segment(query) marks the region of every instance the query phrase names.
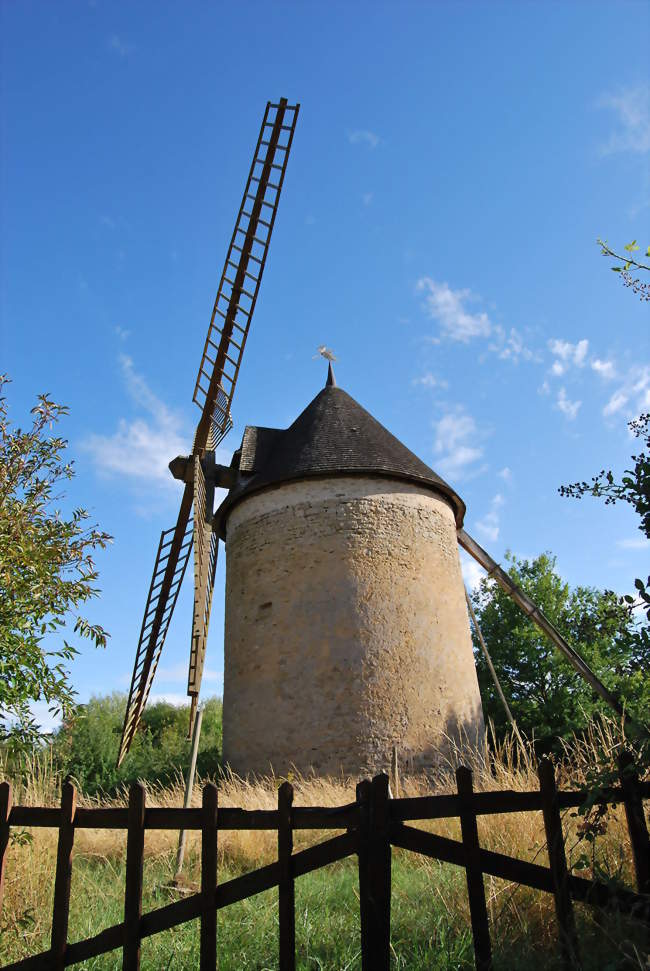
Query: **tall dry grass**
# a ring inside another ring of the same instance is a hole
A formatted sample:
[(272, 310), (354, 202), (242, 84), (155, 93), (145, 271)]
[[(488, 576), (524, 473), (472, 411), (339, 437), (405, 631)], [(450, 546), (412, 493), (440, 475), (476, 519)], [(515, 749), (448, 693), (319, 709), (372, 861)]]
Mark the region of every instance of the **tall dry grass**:
[[(17, 833), (8, 853), (3, 924), (6, 930), (30, 914), (35, 938), (50, 919), (56, 851), (56, 830), (32, 829), (27, 841)], [(569, 865), (580, 861), (584, 876), (607, 874), (632, 886), (634, 875), (624, 812), (618, 807), (609, 812), (605, 827), (592, 845), (580, 838), (581, 818), (572, 809), (563, 815)], [(509, 936), (535, 934), (541, 940), (557, 937), (552, 897), (486, 876), (488, 904), (493, 926)], [(541, 812), (480, 816), (478, 823), (480, 840), (483, 847), (528, 860), (547, 864), (545, 837)], [(471, 765), (476, 790), (537, 790), (537, 763), (532, 746), (523, 749), (511, 738), (492, 748), (490, 758), (475, 756)], [(614, 759), (624, 739), (616, 723), (607, 720), (593, 725), (584, 737), (567, 741), (556, 766), (558, 786), (564, 789), (584, 788), (596, 759)], [(258, 867), (276, 858), (278, 836), (272, 831), (221, 831), (218, 843), (220, 869), (230, 874)], [(277, 806), (277, 790), (282, 779), (267, 777), (248, 781), (227, 773), (217, 779), (220, 806), (270, 810)], [(14, 786), (14, 803), (24, 805), (57, 805), (62, 781), (51, 759), (39, 757)], [(335, 806), (354, 801), (356, 779), (304, 777), (296, 773), (292, 778), (295, 806)], [(126, 839), (125, 832), (105, 830), (80, 830), (75, 837), (75, 856), (101, 863), (109, 872), (122, 869)], [(439, 904), (459, 926), (465, 926), (469, 917), (466, 889), (462, 880), (442, 882), (433, 878), (441, 865), (416, 855), (394, 851), (404, 864), (432, 874), (432, 892), (439, 897)], [(399, 781), (399, 796), (451, 793), (455, 791), (454, 769), (459, 760), (468, 763), (468, 757), (452, 753), (435, 774), (402, 776)], [(171, 876), (178, 833), (152, 830), (146, 834), (145, 857), (148, 864), (164, 863)], [(181, 778), (168, 787), (147, 786), (147, 805), (161, 807), (177, 807), (183, 804), (184, 786)], [(186, 873), (189, 879), (197, 880), (200, 857), (199, 833), (188, 833)], [(458, 819), (447, 819), (413, 824), (453, 839), (461, 837)], [(89, 798), (79, 793), (79, 806), (126, 806), (129, 796), (125, 790), (112, 799)], [(296, 850), (327, 837), (325, 833), (306, 831), (295, 833)], [(200, 806), (202, 780), (196, 781), (191, 805)]]

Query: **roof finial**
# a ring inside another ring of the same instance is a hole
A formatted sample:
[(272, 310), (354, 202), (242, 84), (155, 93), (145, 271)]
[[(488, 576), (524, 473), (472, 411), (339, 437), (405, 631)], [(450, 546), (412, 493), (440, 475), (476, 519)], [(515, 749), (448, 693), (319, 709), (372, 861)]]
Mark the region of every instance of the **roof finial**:
[(315, 358), (322, 357), (329, 362), (328, 369), (328, 374), (326, 383), (326, 387), (336, 387), (337, 384), (332, 367), (332, 362), (337, 360), (337, 359), (332, 350), (325, 345), (320, 345), (317, 349), (317, 353), (312, 357)]

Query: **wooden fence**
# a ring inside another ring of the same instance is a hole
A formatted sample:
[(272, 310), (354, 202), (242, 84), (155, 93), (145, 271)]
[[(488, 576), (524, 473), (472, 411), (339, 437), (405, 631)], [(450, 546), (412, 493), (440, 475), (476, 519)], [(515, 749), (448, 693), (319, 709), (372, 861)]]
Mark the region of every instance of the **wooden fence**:
[[(490, 933), (484, 885), (485, 874), (554, 894), (559, 944), (566, 968), (579, 966), (578, 942), (573, 915), (573, 900), (637, 917), (650, 926), (650, 845), (642, 801), (650, 796), (650, 782), (640, 783), (629, 763), (620, 766), (620, 785), (601, 794), (600, 803), (624, 803), (636, 877), (638, 893), (582, 878), (568, 872), (560, 810), (581, 805), (588, 793), (558, 791), (551, 762), (540, 763), (538, 791), (473, 792), (471, 770), (461, 767), (456, 771), (457, 794), (391, 799), (386, 774), (358, 783), (355, 803), (333, 808), (293, 807), (293, 789), (287, 781), (279, 787), (277, 810), (218, 808), (218, 790), (212, 783), (203, 787), (202, 809), (147, 808), (143, 785), (131, 787), (128, 808), (77, 808), (75, 787), (64, 783), (60, 808), (12, 807), (10, 784), (0, 785), (0, 903), (1, 907), (5, 859), (11, 827), (57, 827), (58, 841), (50, 950), (5, 966), (4, 970), (60, 969), (121, 947), (124, 969), (139, 970), (142, 939), (194, 919), (200, 919), (200, 969), (214, 971), (217, 959), (217, 910), (276, 886), (279, 894), (279, 966), (282, 971), (295, 969), (295, 927), (294, 882), (302, 875), (352, 855), (358, 856), (362, 971), (387, 971), (390, 963), (391, 851), (392, 845), (465, 868), (476, 964), (483, 971), (492, 966)], [(68, 943), (68, 927), (73, 843), (77, 829), (127, 829), (124, 921), (84, 940)], [(201, 831), (201, 891), (143, 915), (142, 910), (144, 831), (183, 829)], [(477, 817), (481, 815), (541, 810), (547, 839), (548, 868), (482, 848), (478, 839)], [(219, 884), (217, 870), (217, 841), (220, 830), (277, 830), (278, 861)], [(462, 840), (456, 841), (409, 826), (408, 821), (460, 818)], [(293, 853), (293, 831), (306, 829), (345, 831), (306, 849)]]

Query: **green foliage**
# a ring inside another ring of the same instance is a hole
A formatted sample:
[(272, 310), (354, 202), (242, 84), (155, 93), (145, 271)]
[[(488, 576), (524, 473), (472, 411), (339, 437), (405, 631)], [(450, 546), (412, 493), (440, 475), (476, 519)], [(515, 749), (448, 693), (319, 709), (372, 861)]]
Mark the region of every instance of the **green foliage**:
[[(129, 753), (120, 768), (115, 769), (126, 704), (126, 695), (115, 693), (103, 697), (94, 697), (85, 705), (79, 706), (74, 717), (67, 721), (57, 733), (54, 743), (55, 757), (63, 772), (72, 775), (85, 794), (113, 793), (121, 786), (139, 780), (166, 785), (187, 772), (191, 743), (187, 738), (189, 706), (177, 707), (163, 701), (146, 707)], [(218, 769), (221, 750), (221, 699), (212, 698), (205, 702), (197, 765), (197, 771), (202, 775), (213, 773)]]
[[(650, 414), (645, 413), (629, 423), (629, 428), (633, 435), (643, 443), (638, 454), (630, 456), (634, 467), (625, 470), (618, 479), (611, 470), (602, 470), (588, 482), (583, 481), (560, 487), (560, 495), (581, 499), (586, 495), (604, 499), (606, 505), (625, 501), (639, 516), (639, 530), (650, 540)], [(645, 700), (644, 705), (636, 708), (638, 726), (628, 726), (628, 744), (632, 762), (639, 775), (643, 776), (650, 767), (650, 736), (645, 728), (650, 708), (650, 679), (647, 674), (650, 658), (650, 576), (646, 579), (634, 579), (636, 594), (627, 594), (618, 600), (619, 609), (626, 611), (631, 630), (632, 652), (641, 665), (636, 674), (645, 685), (640, 697)], [(588, 783), (595, 796), (581, 810), (586, 816), (587, 825), (599, 824), (602, 813), (597, 810), (593, 801), (599, 790), (616, 783), (615, 773), (609, 758), (604, 755), (594, 766)], [(625, 687), (621, 695), (625, 698)]]
[[(601, 711), (608, 711), (603, 702), (575, 672), (569, 663), (501, 588), (486, 578), (472, 597), (474, 609), (510, 708), (521, 732), (544, 741), (547, 748), (557, 747), (558, 740), (586, 727), (590, 718)], [(586, 587), (571, 589), (555, 570), (555, 558), (548, 553), (531, 560), (520, 560), (508, 552), (509, 574), (582, 656), (608, 688), (622, 699), (632, 712), (645, 713), (650, 703), (650, 682), (646, 675), (650, 659), (648, 645), (637, 638), (634, 624), (628, 611), (613, 593)], [(477, 668), (485, 716), (493, 720), (498, 737), (503, 737), (508, 727), (507, 718), (497, 694), (486, 663), (477, 643)]]
[(61, 484), (74, 477), (73, 463), (64, 459), (67, 441), (47, 431), (68, 411), (45, 395), (40, 395), (32, 412), (32, 425), (27, 431), (10, 426), (6, 397), (2, 393), (9, 379), (0, 375), (0, 740), (14, 750), (31, 746), (41, 737), (30, 711), (30, 703), (44, 698), (51, 710), (69, 718), (75, 703), (67, 666), (78, 650), (62, 636), (70, 626), (78, 637), (90, 639), (96, 646), (105, 646), (108, 634), (98, 625), (93, 625), (77, 611), (99, 592), (95, 585), (98, 576), (93, 560), (94, 550), (105, 547), (112, 538), (89, 523), (87, 510), (78, 507), (67, 517), (59, 508)]
[[(639, 453), (631, 456), (633, 467), (625, 470), (618, 480), (611, 470), (603, 470), (589, 482), (583, 481), (560, 487), (561, 495), (580, 499), (586, 495), (604, 499), (606, 504), (624, 502), (631, 506), (640, 518), (639, 529), (650, 540), (650, 414), (643, 414), (628, 424), (633, 435), (643, 443)], [(627, 612), (631, 622), (634, 626), (635, 654), (641, 658), (650, 656), (650, 576), (645, 579), (638, 578), (634, 580), (635, 594), (627, 594), (618, 601)], [(634, 619), (640, 614), (642, 619)], [(646, 713), (642, 721), (648, 719)]]
[[(629, 288), (643, 301), (650, 301), (650, 284), (631, 274), (630, 270), (645, 272), (650, 272), (650, 266), (634, 258), (632, 254), (640, 249), (636, 239), (623, 246), (627, 256), (620, 256), (608, 246), (606, 242), (598, 237), (597, 242), (601, 247), (601, 255), (618, 260), (620, 265), (610, 266), (611, 271), (621, 274), (621, 278), (624, 285)], [(645, 253), (645, 257), (650, 257), (650, 246), (648, 246)]]
[[(624, 502), (631, 506), (640, 518), (639, 529), (650, 540), (650, 414), (645, 413), (629, 423), (628, 426), (633, 435), (642, 441), (642, 447), (639, 453), (630, 457), (634, 465), (632, 469), (625, 469), (618, 482), (611, 470), (603, 470), (589, 482), (583, 481), (560, 487), (559, 491), (562, 496), (581, 498), (586, 495), (604, 499), (606, 504)], [(635, 579), (636, 596), (627, 595), (623, 599), (630, 609), (638, 603), (642, 608), (650, 621), (650, 576), (647, 580)], [(648, 635), (647, 628), (642, 631), (646, 639)]]
[(618, 482), (611, 470), (603, 470), (589, 482), (583, 481), (560, 487), (559, 491), (562, 496), (581, 498), (586, 495), (605, 499), (605, 504), (613, 504), (617, 502), (627, 502), (640, 517), (639, 529), (650, 539), (650, 414), (642, 414), (627, 425), (634, 437), (641, 440), (642, 446), (640, 454), (630, 456), (634, 465), (632, 469), (625, 469)]

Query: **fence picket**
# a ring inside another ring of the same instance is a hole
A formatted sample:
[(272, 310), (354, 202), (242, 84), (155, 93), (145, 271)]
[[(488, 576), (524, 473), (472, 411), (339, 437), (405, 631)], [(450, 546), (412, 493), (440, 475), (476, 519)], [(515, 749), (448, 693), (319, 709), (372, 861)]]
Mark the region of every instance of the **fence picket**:
[(141, 951), (141, 931), (140, 924), (142, 913), (143, 863), (144, 851), (146, 792), (144, 787), (140, 782), (131, 786), (129, 794), (126, 869), (124, 919), (123, 971), (139, 971)]
[(650, 894), (650, 839), (645, 818), (638, 776), (633, 766), (634, 760), (632, 753), (625, 751), (619, 758), (619, 776), (625, 805), (626, 817), (634, 861), (637, 889), (640, 894)]
[(202, 806), (203, 817), (201, 851), (201, 918), (200, 941), (200, 971), (215, 971), (217, 962), (217, 851), (218, 829), (218, 791), (214, 784), (209, 783), (203, 787)]
[(77, 794), (75, 788), (67, 778), (63, 783), (62, 791), (55, 880), (51, 937), (51, 966), (55, 971), (59, 971), (65, 967), (72, 870), (72, 852), (74, 840), (74, 824)]
[(0, 915), (2, 910), (4, 886), (6, 855), (7, 848), (9, 843), (10, 829), (9, 819), (12, 806), (12, 788), (10, 782), (6, 781), (0, 784)]
[(374, 971), (371, 960), (373, 931), (371, 905), (370, 901), (371, 891), (369, 876), (370, 838), (370, 818), (371, 784), (370, 780), (363, 780), (356, 785), (356, 794), (359, 810), (358, 863), (361, 951), (362, 971)]
[(278, 889), (279, 897), (279, 963), (280, 971), (295, 971), (295, 896), (293, 866), (291, 857), (293, 850), (292, 807), (294, 794), (292, 785), (286, 780), (278, 789), (278, 845), (279, 879)]
[(477, 971), (489, 971), (492, 967), (491, 944), (483, 872), (481, 866), (481, 854), (475, 809), (473, 805), (473, 783), (471, 770), (463, 766), (459, 766), (456, 771), (457, 790), (460, 802), (460, 817), (464, 862), (465, 868), (476, 965)]
[(372, 948), (371, 965), (374, 971), (388, 971), (390, 964), (390, 923), (391, 901), (391, 846), (389, 838), (389, 776), (383, 773), (373, 778), (371, 785), (369, 858), (368, 865), (370, 892), (369, 891), (372, 926), (371, 944)]
[(538, 770), (542, 807), (550, 869), (552, 879), (556, 913), (560, 934), (560, 944), (564, 964), (567, 969), (575, 969), (580, 967), (579, 952), (572, 901), (570, 893), (561, 818), (557, 793), (554, 767), (548, 759), (544, 759), (539, 762)]

